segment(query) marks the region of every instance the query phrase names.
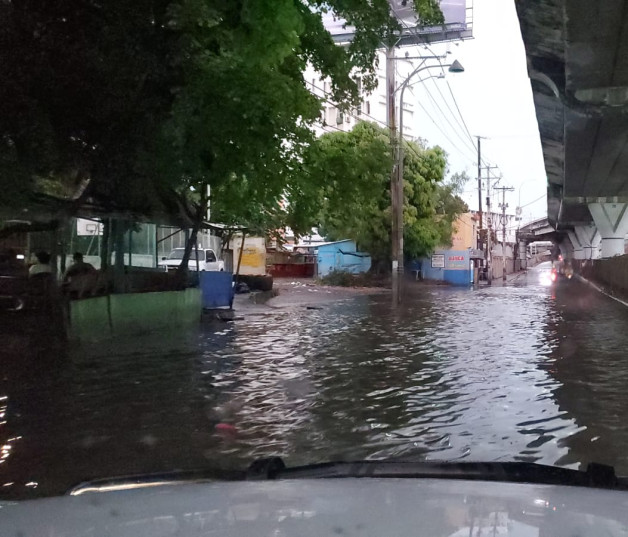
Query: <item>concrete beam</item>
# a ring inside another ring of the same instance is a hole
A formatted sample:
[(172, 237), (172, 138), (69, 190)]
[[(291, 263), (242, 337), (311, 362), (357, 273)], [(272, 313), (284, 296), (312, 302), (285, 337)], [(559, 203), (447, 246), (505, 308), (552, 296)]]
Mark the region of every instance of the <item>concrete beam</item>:
[(619, 203), (607, 202), (605, 203), (589, 203), (588, 206), (596, 226), (601, 236), (601, 257), (606, 258), (624, 254), (624, 250), (625, 238), (628, 232), (628, 203)]

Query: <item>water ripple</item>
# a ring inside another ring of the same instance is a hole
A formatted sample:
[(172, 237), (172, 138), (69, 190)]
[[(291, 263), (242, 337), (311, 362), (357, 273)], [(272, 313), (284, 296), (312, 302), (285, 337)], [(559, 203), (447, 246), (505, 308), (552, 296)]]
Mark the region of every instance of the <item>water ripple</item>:
[[(628, 432), (624, 422), (628, 401), (623, 397), (628, 380), (628, 364), (625, 359), (627, 313), (581, 287), (553, 291), (531, 285), (474, 290), (416, 288), (399, 311), (392, 311), (387, 296), (363, 297), (328, 305), (320, 310), (272, 310), (229, 325), (207, 326), (198, 333), (120, 342), (95, 354), (78, 352), (46, 369), (5, 367), (0, 394), (0, 473), (10, 485), (1, 489), (16, 497), (59, 492), (84, 478), (215, 465), (242, 466), (258, 456), (281, 455), (293, 464), (334, 459), (389, 458), (440, 460), (523, 460), (574, 466), (593, 460), (616, 465), (620, 472), (628, 473)], [(231, 424), (236, 432), (227, 434), (216, 428), (217, 423)], [(25, 486), (37, 481), (37, 489)]]

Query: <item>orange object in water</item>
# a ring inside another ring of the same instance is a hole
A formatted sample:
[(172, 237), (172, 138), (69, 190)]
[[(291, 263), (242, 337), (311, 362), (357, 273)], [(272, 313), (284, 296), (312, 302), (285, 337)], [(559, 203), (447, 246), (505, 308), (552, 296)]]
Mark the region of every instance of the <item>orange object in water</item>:
[(219, 432), (226, 433), (230, 433), (234, 434), (238, 432), (237, 431), (236, 427), (230, 424), (224, 423), (219, 423), (215, 425), (215, 429)]

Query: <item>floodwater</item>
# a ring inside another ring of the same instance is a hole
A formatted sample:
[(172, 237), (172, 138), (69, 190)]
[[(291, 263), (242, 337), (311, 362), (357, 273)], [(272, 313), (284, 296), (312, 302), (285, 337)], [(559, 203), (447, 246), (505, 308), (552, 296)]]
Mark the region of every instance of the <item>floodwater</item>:
[(411, 284), (400, 309), (392, 310), (389, 295), (359, 296), (310, 309), (300, 306), (248, 310), (241, 321), (204, 325), (199, 332), (155, 335), (75, 350), (63, 356), (53, 352), (0, 355), (0, 497), (21, 498), (61, 493), (80, 482), (92, 478), (179, 469), (246, 467), (254, 458), (281, 455), (289, 465), (332, 460), (401, 458), (414, 460), (527, 461), (574, 467), (593, 461), (614, 465), (620, 474), (628, 474), (628, 396), (628, 309), (573, 280), (552, 287), (541, 285), (538, 274), (532, 271), (508, 285), (473, 290)]

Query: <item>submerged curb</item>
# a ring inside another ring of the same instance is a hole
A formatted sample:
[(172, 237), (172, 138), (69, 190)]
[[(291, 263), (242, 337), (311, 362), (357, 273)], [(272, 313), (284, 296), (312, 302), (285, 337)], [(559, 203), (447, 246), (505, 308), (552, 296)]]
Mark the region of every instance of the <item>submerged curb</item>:
[(613, 295), (608, 292), (603, 288), (597, 284), (585, 278), (579, 274), (575, 273), (575, 277), (580, 281), (585, 284), (591, 287), (602, 294), (610, 298), (627, 307), (628, 307), (628, 302), (625, 301)]

